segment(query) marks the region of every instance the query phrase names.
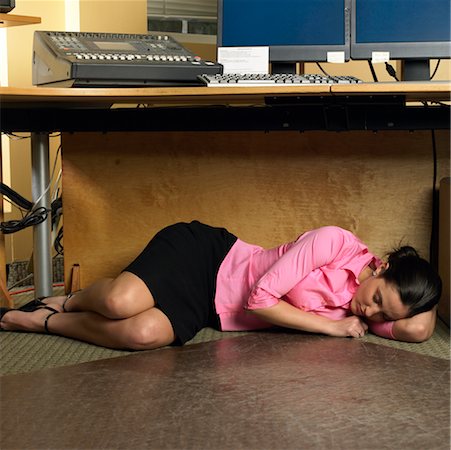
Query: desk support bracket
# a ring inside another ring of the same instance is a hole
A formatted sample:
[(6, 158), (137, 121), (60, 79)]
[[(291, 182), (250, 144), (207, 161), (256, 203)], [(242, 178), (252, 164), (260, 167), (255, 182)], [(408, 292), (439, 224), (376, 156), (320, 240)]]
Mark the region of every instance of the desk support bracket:
[(45, 133), (33, 132), (31, 136), (32, 166), (32, 190), (33, 200), (36, 208), (42, 207), (46, 208), (49, 212), (46, 220), (39, 224), (34, 226), (33, 233), (33, 267), (35, 291), (36, 297), (45, 297), (53, 295), (52, 283), (53, 279), (51, 253), (51, 219), (50, 190), (48, 189), (50, 181), (49, 172), (49, 134)]

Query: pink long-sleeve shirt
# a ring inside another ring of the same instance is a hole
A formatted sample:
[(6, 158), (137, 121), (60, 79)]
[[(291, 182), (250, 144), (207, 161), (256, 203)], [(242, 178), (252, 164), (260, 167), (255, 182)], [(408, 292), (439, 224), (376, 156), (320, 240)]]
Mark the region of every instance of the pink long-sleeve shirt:
[[(374, 261), (376, 266), (380, 264), (380, 260), (368, 251), (367, 247), (349, 231), (333, 226), (327, 226), (304, 233), (292, 242), (267, 250), (259, 246), (246, 243), (238, 239), (233, 246), (222, 263), (218, 272), (215, 302), (216, 311), (219, 316), (222, 330), (229, 331), (259, 329), (271, 327), (270, 323), (261, 320), (245, 311), (270, 307), (277, 304), (281, 299), (302, 310), (324, 316), (334, 320), (339, 320), (351, 315), (350, 302), (359, 285), (358, 276), (364, 268)], [(372, 331), (385, 337), (393, 338), (392, 330), (393, 322), (387, 322), (382, 324), (374, 324)]]

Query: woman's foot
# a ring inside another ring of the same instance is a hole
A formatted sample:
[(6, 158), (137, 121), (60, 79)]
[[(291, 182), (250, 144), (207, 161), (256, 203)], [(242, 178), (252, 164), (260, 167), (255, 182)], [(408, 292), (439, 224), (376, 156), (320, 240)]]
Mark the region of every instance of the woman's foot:
[(2, 318), (0, 324), (2, 330), (7, 331), (45, 332), (49, 332), (48, 327), (48, 321), (49, 317), (60, 312), (52, 307), (45, 306), (37, 309), (32, 312), (25, 312), (13, 309), (5, 313)]
[(67, 300), (69, 296), (63, 295), (65, 296), (56, 296), (48, 297), (42, 300), (43, 304), (50, 307), (58, 311), (59, 312), (66, 312), (65, 306), (66, 300)]
[(39, 308), (44, 306), (48, 306), (60, 312), (67, 312), (67, 301), (75, 294), (70, 294), (62, 296), (57, 296), (41, 297), (33, 300), (22, 306), (18, 310), (26, 312), (32, 312)]

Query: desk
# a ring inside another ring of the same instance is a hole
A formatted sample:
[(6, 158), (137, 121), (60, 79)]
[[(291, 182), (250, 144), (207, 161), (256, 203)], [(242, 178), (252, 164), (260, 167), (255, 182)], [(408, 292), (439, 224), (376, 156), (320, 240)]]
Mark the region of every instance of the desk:
[(229, 104), (265, 104), (265, 98), (276, 95), (285, 97), (319, 95), (399, 95), (404, 96), (406, 101), (442, 101), (450, 99), (451, 81), (438, 81), (436, 82), (394, 82), (366, 83), (347, 85), (343, 84), (329, 85), (312, 85), (297, 87), (220, 87), (142, 88), (67, 88), (33, 87), (28, 88), (12, 87), (0, 88), (0, 95), (1, 103), (5, 106), (17, 106), (21, 104), (39, 108), (50, 107), (81, 107), (85, 105), (94, 103), (100, 107), (105, 107), (114, 103), (131, 104), (135, 103), (160, 105), (177, 104), (195, 105), (208, 104), (212, 105)]
[[(0, 104), (2, 116), (1, 129), (8, 132), (32, 131), (33, 175), (33, 199), (40, 198), (48, 181), (48, 132), (59, 131), (71, 133), (88, 132), (187, 132), (195, 131), (210, 132), (286, 132), (295, 133), (307, 131), (408, 130), (449, 129), (449, 108), (435, 103), (428, 106), (410, 104), (410, 102), (443, 102), (449, 100), (451, 87), (450, 82), (436, 82), (424, 83), (403, 82), (399, 83), (364, 83), (357, 85), (322, 85), (302, 87), (248, 88), (210, 88), (206, 87), (184, 88), (73, 89), (59, 88), (0, 88)], [(48, 223), (35, 228), (35, 282), (37, 295), (48, 295), (51, 291), (50, 237)], [(44, 196), (42, 206), (49, 207), (49, 198)], [(71, 134), (67, 134), (67, 144), (70, 149)], [(91, 135), (84, 134), (85, 139), (90, 139)], [(136, 104), (146, 106), (137, 109)], [(440, 142), (446, 142), (446, 135)]]

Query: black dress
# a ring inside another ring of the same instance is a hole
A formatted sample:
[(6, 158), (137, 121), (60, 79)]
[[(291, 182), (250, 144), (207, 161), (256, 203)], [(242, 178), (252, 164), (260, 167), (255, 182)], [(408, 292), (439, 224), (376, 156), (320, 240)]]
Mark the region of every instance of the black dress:
[(208, 325), (219, 329), (219, 320), (214, 307), (217, 273), (222, 262), (237, 238), (225, 229), (212, 227), (196, 221), (189, 223), (179, 223), (166, 227), (157, 233), (138, 257), (124, 270), (134, 274), (144, 281), (155, 299), (156, 305), (170, 320), (176, 336), (174, 344), (181, 345), (193, 338), (198, 331)]

